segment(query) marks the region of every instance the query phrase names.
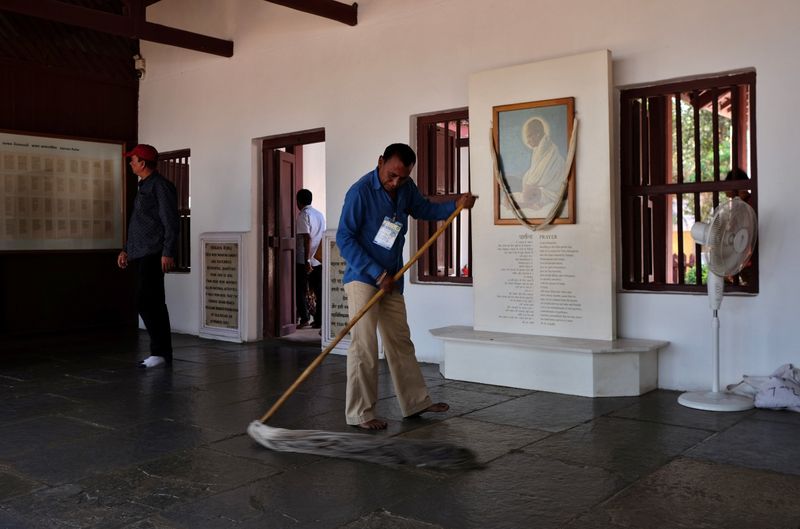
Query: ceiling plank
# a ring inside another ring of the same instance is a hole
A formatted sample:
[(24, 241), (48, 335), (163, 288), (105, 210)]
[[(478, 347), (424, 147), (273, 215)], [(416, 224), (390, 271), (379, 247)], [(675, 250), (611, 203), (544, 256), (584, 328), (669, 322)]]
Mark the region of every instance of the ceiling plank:
[(226, 57), (233, 56), (233, 42), (187, 31), (147, 22), (133, 15), (122, 16), (64, 3), (57, 0), (0, 0), (0, 10), (7, 11), (89, 29), (100, 32), (170, 45)]
[(0, 10), (2, 10), (44, 19), (69, 25), (82, 27), (132, 38), (130, 33), (132, 26), (129, 20), (125, 17), (102, 11), (69, 4), (54, 0), (38, 0), (34, 3), (27, 0), (0, 0)]
[(331, 19), (352, 26), (357, 25), (357, 3), (349, 5), (333, 0), (265, 0), (273, 3), (304, 12)]
[(233, 57), (233, 42), (226, 40), (211, 37), (154, 23), (146, 22), (141, 27), (138, 38), (146, 41), (153, 42), (194, 50), (225, 57)]

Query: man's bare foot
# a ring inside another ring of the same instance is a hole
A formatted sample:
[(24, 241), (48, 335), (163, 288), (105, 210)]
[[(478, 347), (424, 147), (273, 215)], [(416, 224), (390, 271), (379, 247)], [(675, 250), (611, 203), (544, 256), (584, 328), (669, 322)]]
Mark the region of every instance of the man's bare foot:
[(386, 429), (388, 424), (386, 421), (378, 419), (373, 419), (359, 424), (358, 423), (357, 427), (368, 430), (379, 430)]

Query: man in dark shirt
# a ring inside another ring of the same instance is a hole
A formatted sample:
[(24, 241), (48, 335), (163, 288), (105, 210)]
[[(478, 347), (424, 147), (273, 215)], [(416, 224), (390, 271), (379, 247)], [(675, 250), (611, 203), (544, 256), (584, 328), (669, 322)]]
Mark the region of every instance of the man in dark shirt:
[(140, 144), (124, 155), (129, 161), (132, 171), (139, 178), (138, 189), (128, 229), (128, 236), (125, 246), (118, 256), (117, 264), (121, 268), (126, 268), (129, 262), (137, 265), (137, 308), (151, 339), (150, 356), (139, 362), (139, 367), (146, 368), (172, 363), (171, 327), (165, 299), (164, 274), (174, 267), (174, 259), (176, 254), (179, 225), (176, 187), (157, 172), (158, 151), (150, 145)]

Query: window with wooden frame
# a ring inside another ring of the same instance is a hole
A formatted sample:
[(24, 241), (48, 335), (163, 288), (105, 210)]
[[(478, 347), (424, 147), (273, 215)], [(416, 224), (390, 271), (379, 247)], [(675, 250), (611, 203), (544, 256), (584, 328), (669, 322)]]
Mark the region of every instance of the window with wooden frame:
[[(690, 231), (695, 222), (708, 220), (720, 202), (738, 194), (757, 211), (757, 167), (756, 162), (755, 71), (742, 74), (719, 76), (621, 91), (621, 185), (622, 283), (625, 290), (704, 292), (708, 268), (702, 249), (692, 238)], [(738, 276), (726, 278), (726, 291), (758, 293), (758, 259), (756, 253)]]
[(158, 172), (175, 185), (177, 191), (180, 226), (177, 254), (175, 260), (175, 267), (171, 272), (184, 273), (190, 272), (190, 184), (189, 180), (190, 168), (190, 149), (182, 149), (174, 151), (159, 153), (158, 164)]
[[(469, 192), (469, 134), (468, 109), (464, 109), (431, 115), (417, 117), (417, 184), (422, 195), (434, 202), (454, 201), (460, 193)], [(471, 223), (469, 211), (463, 211), (417, 262), (416, 280), (420, 282), (471, 284)], [(420, 248), (439, 227), (442, 222), (417, 221), (417, 243)]]

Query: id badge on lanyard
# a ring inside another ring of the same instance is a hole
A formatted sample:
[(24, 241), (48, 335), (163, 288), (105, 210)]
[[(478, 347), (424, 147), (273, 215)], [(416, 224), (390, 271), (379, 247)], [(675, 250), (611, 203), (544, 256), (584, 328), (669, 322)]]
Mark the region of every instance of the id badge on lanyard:
[(373, 240), (374, 243), (388, 250), (391, 249), (402, 228), (402, 224), (391, 219), (387, 215), (384, 219), (381, 226), (378, 231)]

